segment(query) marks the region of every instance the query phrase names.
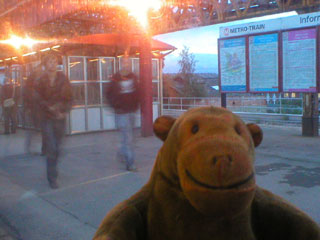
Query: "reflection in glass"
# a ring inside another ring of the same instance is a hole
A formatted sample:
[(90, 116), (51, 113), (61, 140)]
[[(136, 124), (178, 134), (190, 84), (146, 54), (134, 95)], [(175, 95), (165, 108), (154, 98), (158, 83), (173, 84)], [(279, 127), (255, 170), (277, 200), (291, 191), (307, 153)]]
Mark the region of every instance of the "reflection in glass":
[(21, 70), (22, 70), (20, 66), (13, 66), (11, 70), (11, 79), (16, 83), (21, 84), (20, 80), (21, 78), (20, 79)]
[(72, 105), (75, 106), (81, 106), (85, 105), (85, 85), (81, 83), (79, 84), (73, 83), (71, 84), (72, 88), (73, 96), (73, 100)]
[(132, 66), (132, 60), (133, 59), (129, 58), (130, 59), (124, 57), (120, 58), (120, 70), (125, 70), (129, 72), (132, 72), (133, 71)]
[(99, 80), (99, 58), (86, 58), (87, 68), (87, 80), (90, 81), (94, 81)]
[(107, 100), (106, 99), (106, 92), (108, 88), (109, 87), (111, 82), (106, 82), (102, 83), (102, 92), (103, 100), (102, 98), (103, 104), (107, 104), (107, 105), (109, 104)]
[(139, 59), (133, 59), (133, 73), (135, 73), (137, 77), (138, 76), (139, 76), (140, 71), (138, 70), (140, 70), (139, 67)]
[(88, 96), (87, 103), (89, 105), (96, 105), (100, 104), (100, 83), (88, 83), (87, 86), (87, 98)]
[(152, 79), (157, 80), (158, 80), (158, 61), (156, 60), (152, 60)]
[(71, 82), (73, 80), (84, 80), (83, 65), (84, 67), (83, 58), (81, 57), (70, 57), (69, 60), (70, 78)]
[(159, 102), (159, 95), (158, 86), (158, 82), (154, 82), (152, 83), (153, 101), (155, 102)]
[(110, 80), (112, 76), (114, 73), (114, 58), (102, 58), (101, 61), (102, 80)]

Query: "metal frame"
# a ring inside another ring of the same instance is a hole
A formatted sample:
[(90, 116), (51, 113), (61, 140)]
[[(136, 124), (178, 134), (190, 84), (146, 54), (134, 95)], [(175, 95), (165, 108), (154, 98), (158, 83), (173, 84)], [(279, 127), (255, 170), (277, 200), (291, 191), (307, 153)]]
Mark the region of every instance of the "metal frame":
[[(89, 127), (88, 110), (91, 108), (99, 108), (100, 114), (100, 129), (98, 130), (92, 130), (95, 131), (99, 131), (104, 130), (104, 124), (103, 109), (105, 106), (103, 102), (103, 83), (110, 82), (110, 80), (103, 80), (102, 77), (102, 68), (101, 59), (112, 59), (113, 61), (113, 73), (114, 73), (116, 69), (115, 64), (116, 66), (116, 58), (114, 57), (102, 56), (97, 57), (93, 56), (68, 56), (68, 67), (67, 65), (68, 71), (68, 76), (70, 80), (70, 58), (74, 57), (78, 57), (82, 59), (83, 61), (83, 68), (84, 80), (71, 80), (71, 87), (73, 83), (74, 84), (84, 84), (84, 95), (85, 97), (84, 101), (84, 105), (73, 107), (71, 108), (74, 109), (84, 109), (85, 115), (85, 132), (90, 132)], [(99, 104), (91, 105), (88, 104), (88, 86), (91, 82), (88, 81), (87, 70), (87, 62), (86, 60), (91, 57), (99, 59), (98, 60), (98, 67), (99, 75), (98, 73), (99, 78), (96, 82), (95, 80), (94, 83), (99, 83)], [(71, 121), (72, 123), (72, 117), (70, 113), (70, 133), (74, 133), (72, 131)]]
[[(101, 59), (113, 59), (113, 68), (114, 74), (121, 66), (120, 57), (112, 57), (104, 56), (94, 57), (100, 59), (98, 60), (99, 64), (98, 66), (99, 76), (99, 80), (93, 82), (99, 83), (100, 91), (99, 90), (100, 97), (100, 101), (99, 105), (88, 105), (88, 84), (90, 84), (90, 81), (88, 81), (87, 70), (87, 63), (86, 59), (95, 56), (66, 56), (67, 60), (67, 68), (66, 66), (67, 71), (66, 73), (70, 80), (70, 59), (70, 58), (75, 57), (82, 58), (83, 62), (83, 68), (84, 80), (72, 80), (70, 81), (71, 85), (74, 84), (84, 84), (85, 98), (85, 104), (83, 105), (72, 107), (72, 109), (84, 109), (85, 115), (85, 128), (84, 132), (102, 131), (106, 130), (104, 124), (104, 118), (103, 111), (106, 106), (103, 102), (103, 83), (107, 83), (111, 80), (102, 80), (102, 64)], [(91, 108), (100, 108), (100, 130), (89, 130), (89, 126), (88, 111)], [(159, 59), (153, 57), (152, 61), (156, 61), (157, 67), (158, 68), (157, 77), (159, 79), (152, 79), (152, 83), (157, 83), (158, 99), (159, 99), (156, 103), (158, 106), (158, 113), (161, 113), (161, 108), (162, 110), (161, 104), (160, 85), (162, 85), (162, 81), (160, 78), (160, 70), (161, 68)], [(68, 122), (69, 130), (69, 134), (79, 133), (76, 131), (72, 131), (72, 117), (70, 112), (69, 117), (69, 124)], [(138, 59), (140, 58), (131, 58), (132, 65), (132, 70), (134, 70), (134, 60)]]
[[(6, 19), (19, 29), (30, 29), (30, 31), (46, 32), (51, 33), (64, 31), (65, 34), (73, 34), (78, 31), (84, 31), (88, 34), (92, 34), (94, 30), (90, 29), (91, 26), (102, 27), (105, 29), (120, 28), (125, 32), (129, 28), (135, 29), (137, 24), (122, 11), (118, 11), (109, 4), (102, 5), (97, 8), (96, 0), (77, 1), (71, 0), (52, 0), (48, 1), (42, 0), (12, 0), (3, 2), (5, 3), (0, 7), (0, 19)], [(157, 15), (151, 16), (150, 20), (151, 32), (154, 34), (166, 33), (185, 29), (193, 27), (205, 26), (225, 22), (290, 11), (297, 11), (300, 13), (317, 11), (320, 0), (214, 0), (190, 0), (186, 1), (176, 0), (164, 0), (163, 5)], [(127, 24), (117, 25), (118, 20), (113, 18), (114, 15), (126, 20)], [(78, 26), (77, 29), (72, 26)]]

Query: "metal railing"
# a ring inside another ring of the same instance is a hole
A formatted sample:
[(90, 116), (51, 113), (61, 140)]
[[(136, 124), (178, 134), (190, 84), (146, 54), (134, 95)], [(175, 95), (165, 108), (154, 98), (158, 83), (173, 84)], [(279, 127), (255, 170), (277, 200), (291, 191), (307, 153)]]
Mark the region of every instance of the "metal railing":
[[(303, 98), (282, 98), (284, 97), (271, 98), (263, 96), (227, 96), (227, 108), (234, 112), (259, 113), (281, 114), (285, 114), (302, 115), (303, 107)], [(220, 97), (201, 98), (195, 97), (164, 97), (163, 100), (163, 110), (178, 110), (183, 111), (195, 107), (212, 105), (215, 106), (221, 106), (221, 101)]]
[(213, 98), (205, 97), (201, 98), (195, 97), (164, 97), (163, 100), (163, 109), (166, 110), (177, 110), (184, 111), (189, 109), (190, 108), (212, 105), (215, 106), (220, 106), (221, 104), (220, 97), (211, 97)]
[[(275, 98), (275, 95), (271, 98), (267, 96), (258, 96), (227, 96), (227, 108), (233, 112), (241, 116), (244, 120), (254, 122), (261, 123), (284, 124), (292, 124), (297, 125), (301, 124), (301, 118), (303, 111), (303, 97), (289, 98), (280, 96)], [(221, 106), (221, 102), (220, 95), (216, 97), (205, 98), (191, 97), (167, 97), (163, 98), (163, 114), (175, 116), (177, 117), (183, 112), (191, 108), (203, 106)]]

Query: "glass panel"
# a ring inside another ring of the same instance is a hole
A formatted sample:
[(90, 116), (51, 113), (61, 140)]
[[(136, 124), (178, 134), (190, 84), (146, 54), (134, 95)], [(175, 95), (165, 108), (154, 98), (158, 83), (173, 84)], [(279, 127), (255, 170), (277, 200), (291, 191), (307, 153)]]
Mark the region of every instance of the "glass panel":
[(71, 112), (71, 132), (82, 132), (86, 131), (85, 122), (85, 109), (72, 109)]
[(106, 82), (102, 83), (102, 92), (103, 100), (102, 98), (103, 104), (107, 104), (107, 105), (109, 104), (106, 98), (106, 92), (110, 84), (110, 82)]
[(153, 98), (153, 102), (159, 102), (158, 86), (158, 82), (153, 82), (152, 84)]
[(73, 101), (72, 105), (74, 106), (78, 106), (81, 105), (81, 106), (85, 105), (85, 85), (81, 83), (79, 84), (73, 83), (71, 84), (72, 88), (73, 96)]
[(111, 108), (107, 107), (103, 109), (103, 128), (106, 129), (116, 129), (115, 116), (114, 110)]
[(23, 89), (20, 83), (16, 88), (16, 90), (15, 90), (18, 97), (18, 105), (22, 105), (23, 103)]
[(101, 61), (102, 80), (110, 80), (112, 76), (114, 73), (114, 59), (112, 58), (102, 58)]
[(131, 72), (133, 71), (132, 66), (132, 60), (130, 57), (129, 59), (127, 58), (122, 57), (121, 59), (120, 57), (120, 70), (126, 69), (124, 70)]
[(20, 80), (21, 68), (20, 66), (13, 66), (11, 69), (12, 74), (11, 77), (14, 82), (18, 84), (21, 84)]
[(87, 80), (90, 81), (95, 81), (99, 80), (99, 58), (86, 58), (87, 68)]
[(100, 83), (88, 83), (87, 86), (87, 94), (88, 98), (87, 103), (89, 105), (96, 105), (100, 104)]
[(84, 72), (83, 74), (84, 65), (83, 58), (81, 57), (70, 57), (69, 60), (70, 78), (71, 81), (76, 80), (84, 80)]
[(101, 107), (96, 107), (92, 108), (88, 108), (88, 130), (91, 131), (96, 130), (100, 130), (101, 128), (101, 118), (100, 113), (101, 115), (100, 108)]
[(139, 65), (139, 59), (133, 59), (133, 71), (138, 77), (140, 72)]
[(154, 80), (158, 80), (158, 61), (154, 59), (153, 61), (152, 59), (152, 79)]
[(26, 68), (25, 73), (25, 77), (29, 77), (32, 71), (33, 71), (33, 67), (34, 68), (32, 63), (29, 63), (25, 64), (25, 70)]

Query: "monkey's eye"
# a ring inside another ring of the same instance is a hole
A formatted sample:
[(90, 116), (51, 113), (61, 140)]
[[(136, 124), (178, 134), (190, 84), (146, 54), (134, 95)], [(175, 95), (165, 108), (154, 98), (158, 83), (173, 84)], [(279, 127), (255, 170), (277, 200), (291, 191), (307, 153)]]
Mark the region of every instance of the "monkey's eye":
[(191, 132), (194, 134), (198, 132), (199, 131), (199, 127), (198, 124), (194, 124), (191, 129)]
[(238, 126), (237, 124), (234, 128), (237, 134), (240, 135), (241, 135), (241, 132), (239, 124)]

